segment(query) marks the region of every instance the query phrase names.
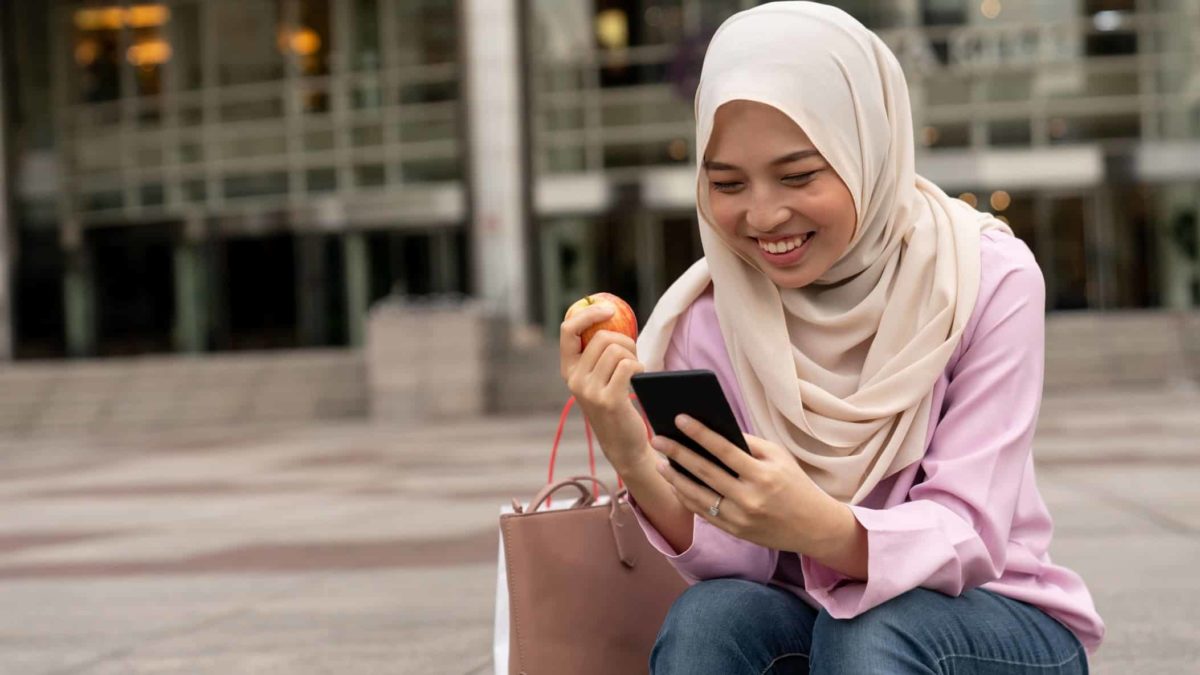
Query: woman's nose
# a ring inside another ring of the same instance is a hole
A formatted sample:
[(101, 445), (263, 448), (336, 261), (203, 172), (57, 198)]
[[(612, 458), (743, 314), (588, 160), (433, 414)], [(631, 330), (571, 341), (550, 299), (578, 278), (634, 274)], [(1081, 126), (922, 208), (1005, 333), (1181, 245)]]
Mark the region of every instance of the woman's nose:
[(746, 221), (751, 229), (761, 232), (769, 232), (787, 221), (790, 213), (786, 207), (777, 204), (771, 205), (765, 204), (760, 206), (753, 206), (746, 212)]

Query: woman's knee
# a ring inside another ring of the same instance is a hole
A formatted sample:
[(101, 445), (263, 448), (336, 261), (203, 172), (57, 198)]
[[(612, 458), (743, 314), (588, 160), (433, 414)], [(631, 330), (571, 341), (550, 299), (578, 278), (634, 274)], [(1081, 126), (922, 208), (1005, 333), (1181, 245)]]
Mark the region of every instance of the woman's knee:
[(761, 620), (768, 589), (763, 584), (739, 579), (723, 578), (703, 581), (689, 587), (672, 605), (659, 634), (660, 643), (666, 638), (677, 642), (692, 641), (700, 643), (732, 636), (743, 631), (754, 629), (746, 624)]
[(812, 672), (822, 674), (877, 672), (937, 673), (937, 656), (920, 632), (927, 621), (922, 621), (933, 609), (931, 599), (924, 595), (935, 592), (924, 589), (915, 589), (852, 619), (835, 619), (825, 609), (818, 614), (813, 630), (812, 659)]
[[(816, 613), (791, 593), (756, 582), (728, 578), (703, 581), (688, 588), (673, 604), (659, 632), (651, 657), (652, 673), (690, 672), (742, 672), (756, 667), (760, 669), (788, 651), (799, 651), (794, 641), (801, 636), (807, 653), (807, 637)], [(793, 639), (792, 645), (781, 651), (781, 640)]]
[(974, 589), (953, 597), (923, 588), (911, 590), (852, 619), (835, 619), (825, 611), (819, 613), (813, 629), (811, 656), (812, 672), (821, 674), (874, 672), (927, 674), (940, 672), (948, 659), (1004, 663), (1012, 669), (1027, 667), (1038, 672), (1086, 672), (1086, 656), (1079, 662), (1075, 657), (1083, 650), (1067, 629), (1037, 609), (981, 589)]

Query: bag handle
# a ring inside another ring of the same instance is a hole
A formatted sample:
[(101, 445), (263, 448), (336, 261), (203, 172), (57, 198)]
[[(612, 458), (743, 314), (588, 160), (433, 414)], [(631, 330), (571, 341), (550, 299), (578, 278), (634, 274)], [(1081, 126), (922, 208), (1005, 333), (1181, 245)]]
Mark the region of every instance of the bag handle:
[[(558, 489), (566, 487), (574, 487), (580, 491), (581, 497), (569, 508), (574, 509), (586, 506), (592, 506), (593, 502), (584, 483), (589, 480), (602, 489), (605, 494), (609, 496), (609, 522), (618, 557), (626, 567), (632, 568), (636, 566), (637, 537), (643, 537), (639, 526), (630, 523), (622, 516), (630, 510), (619, 510), (619, 503), (628, 493), (627, 489), (621, 488), (614, 497), (606, 483), (593, 476), (572, 476), (557, 483), (545, 486), (535, 496), (525, 514), (532, 514)], [(519, 502), (514, 498), (514, 512), (522, 513)]]
[[(554, 472), (558, 450), (566, 420), (570, 410), (577, 400), (572, 395), (562, 409), (550, 457), (547, 485), (554, 483)], [(590, 473), (593, 484), (593, 499), (598, 498), (596, 474), (596, 469), (591, 424), (584, 413), (585, 434), (587, 441)], [(638, 407), (647, 431), (647, 441), (653, 437), (653, 432), (645, 413), (640, 411), (640, 401)], [(624, 485), (621, 477), (618, 473), (618, 490), (624, 489)], [(630, 398), (636, 401), (637, 397), (635, 393), (629, 393)]]
[(567, 479), (554, 484), (545, 485), (531, 500), (527, 508), (522, 506), (517, 498), (513, 498), (512, 502), (515, 513), (534, 513), (544, 504), (548, 506), (554, 493), (563, 488), (575, 488), (579, 493), (579, 497), (568, 509), (574, 509), (592, 505), (596, 498), (585, 484), (576, 480)]

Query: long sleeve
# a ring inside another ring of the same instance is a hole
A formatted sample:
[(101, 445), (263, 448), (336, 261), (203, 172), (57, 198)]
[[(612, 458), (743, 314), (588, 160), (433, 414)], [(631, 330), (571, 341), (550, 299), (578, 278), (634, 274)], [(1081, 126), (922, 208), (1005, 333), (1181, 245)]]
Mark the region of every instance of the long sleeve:
[[(633, 510), (650, 543), (661, 552), (689, 584), (708, 579), (732, 577), (765, 583), (770, 580), (778, 562), (779, 552), (736, 537), (707, 522), (704, 518), (694, 514), (692, 545), (678, 554), (649, 521), (630, 495)], [(701, 335), (693, 342), (693, 330), (718, 330), (713, 312), (710, 324), (705, 309), (711, 309), (711, 297), (701, 297), (678, 321), (664, 357), (664, 371), (706, 368), (716, 372), (727, 394), (734, 397), (728, 378), (732, 376), (730, 368), (722, 363), (720, 352), (710, 346), (709, 336)], [(697, 312), (702, 315), (699, 327), (694, 326)], [(738, 411), (740, 401), (732, 399), (731, 404)]]
[(910, 489), (906, 501), (884, 509), (850, 507), (868, 533), (868, 580), (853, 580), (810, 558), (801, 556), (806, 590), (836, 618), (851, 618), (918, 586), (954, 596), (999, 578), (1006, 568), (1009, 536), (1031, 450), (1041, 400), (1044, 364), (1045, 287), (1043, 277), (1027, 248), (1005, 254), (1003, 270), (991, 297), (978, 299), (985, 304), (973, 335), (950, 373), (939, 420), (920, 468), (925, 478)]

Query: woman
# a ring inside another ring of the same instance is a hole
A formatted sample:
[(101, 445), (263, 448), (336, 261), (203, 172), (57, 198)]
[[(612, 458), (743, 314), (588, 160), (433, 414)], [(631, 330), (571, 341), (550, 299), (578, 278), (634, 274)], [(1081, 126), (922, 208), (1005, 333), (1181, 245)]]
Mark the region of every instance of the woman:
[[(580, 353), (579, 333), (609, 313), (597, 307), (562, 324), (562, 374), (592, 423), (609, 460), (626, 482), (646, 536), (692, 584), (673, 606), (657, 638), (650, 664), (653, 673), (1084, 673), (1105, 629), (1081, 578), (1048, 557), (1052, 522), (1036, 485), (1031, 449), (1042, 392), (1045, 284), (1031, 252), (1003, 223), (954, 199), (915, 173), (911, 114), (905, 80), (895, 58), (877, 37), (839, 9), (808, 2), (778, 2), (739, 13), (724, 23), (709, 45), (696, 98), (698, 164), (697, 209), (705, 255), (664, 293), (636, 345), (626, 337), (603, 331)], [(647, 446), (642, 419), (626, 395), (632, 373), (695, 368), (715, 370), (752, 448), (748, 456), (695, 422), (680, 418), (680, 427), (739, 475), (735, 478), (684, 447), (658, 436)], [(684, 478), (656, 456), (655, 450), (681, 463), (713, 489)]]

